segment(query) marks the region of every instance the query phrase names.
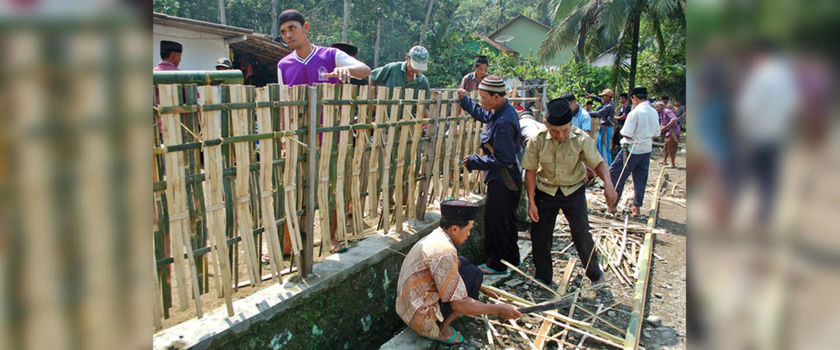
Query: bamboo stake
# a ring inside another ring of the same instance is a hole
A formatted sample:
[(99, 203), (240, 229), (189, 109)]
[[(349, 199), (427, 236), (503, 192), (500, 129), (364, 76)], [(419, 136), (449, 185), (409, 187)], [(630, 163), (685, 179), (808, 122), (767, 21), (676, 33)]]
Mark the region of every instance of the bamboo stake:
[[(382, 224), (383, 233), (388, 233), (390, 230), (391, 211), (390, 204), (391, 200), (390, 189), (390, 180), (391, 158), (394, 143), (397, 131), (396, 129), (388, 129), (387, 136), (387, 140), (383, 150), (383, 166), (381, 175), (382, 177)], [(398, 121), (399, 105), (395, 104), (391, 106), (389, 120), (392, 124)], [(401, 97), (401, 87), (394, 87), (392, 93), (392, 97)]]
[[(436, 130), (437, 139), (435, 143), (434, 156), (432, 157), (433, 165), (431, 175), (433, 179), (432, 181), (434, 188), (431, 195), (432, 200), (439, 199), (442, 194), (443, 181), (440, 174), (442, 172), (441, 168), (442, 160), (444, 159), (441, 158), (444, 146), (444, 138), (446, 134), (446, 122), (437, 122), (435, 126)], [(449, 116), (448, 111), (448, 105), (444, 104), (438, 104), (439, 108), (439, 118), (446, 118)], [(451, 96), (451, 92), (442, 92), (442, 99), (449, 99)]]
[(558, 290), (564, 293), (566, 292), (571, 277), (576, 263), (576, 259), (572, 256), (568, 261), (561, 280)]
[[(351, 197), (353, 208), (354, 239), (363, 235), (364, 225), (364, 210), (364, 201), (361, 195), (361, 186), (362, 174), (361, 165), (365, 149), (368, 139), (368, 131), (365, 129), (357, 129), (356, 143), (354, 149), (352, 171), (352, 176)], [(368, 104), (361, 104), (358, 108), (358, 124), (366, 124), (368, 120)], [(367, 100), (371, 88), (367, 86), (362, 86), (359, 90), (358, 98), (362, 100)]]
[[(345, 198), (344, 196), (345, 190), (346, 156), (347, 158), (348, 144), (352, 138), (349, 130), (343, 130), (339, 132), (339, 142), (337, 159), (335, 193), (336, 211), (336, 239), (343, 240), (346, 246), (347, 244)], [(350, 126), (352, 105), (342, 105), (339, 126)], [(353, 86), (348, 84), (342, 85), (342, 98), (346, 100), (353, 100), (352, 90)]]
[[(235, 194), (237, 218), (237, 230), (242, 238), (247, 270), (252, 281), (259, 285), (259, 258), (256, 252), (256, 247), (254, 239), (250, 203), (250, 190), (249, 186), (250, 170), (250, 157), (249, 144), (245, 143), (234, 143), (236, 162)], [(240, 136), (249, 134), (247, 110), (238, 109), (231, 111), (234, 136)], [(231, 96), (232, 102), (247, 102), (244, 86), (238, 85), (231, 87)]]
[[(284, 211), (286, 219), (286, 229), (289, 234), (292, 248), (291, 250), (297, 261), (298, 271), (303, 271), (303, 263), (301, 256), (303, 245), (301, 236), (300, 225), (297, 213), (298, 204), (296, 175), (298, 151), (299, 146), (295, 135), (288, 135), (285, 144), (285, 161), (283, 174), (284, 192)], [(284, 106), (282, 110), (283, 125), (289, 130), (295, 130), (298, 126), (299, 106)], [(281, 101), (286, 101), (295, 100), (300, 96), (297, 89), (290, 90), (288, 86), (284, 85), (278, 86)]]
[[(188, 269), (192, 272), (193, 297), (198, 317), (202, 316), (200, 301), (200, 293), (196, 267), (191, 243), (189, 239), (189, 213), (187, 205), (186, 192), (184, 180), (185, 176), (182, 152), (168, 152), (165, 156), (167, 186), (166, 193), (172, 243), (172, 255), (176, 266), (176, 276), (178, 283), (180, 306), (181, 310), (186, 310), (188, 301), (186, 292), (187, 280), (190, 276)], [(166, 114), (161, 116), (163, 140), (166, 145), (181, 144), (181, 129), (178, 114)], [(178, 85), (164, 85), (159, 87), (161, 104), (170, 105), (177, 105), (177, 92), (182, 87)], [(183, 257), (186, 249), (187, 258)]]
[(153, 253), (151, 257), (152, 263), (152, 267), (154, 282), (153, 286), (154, 290), (155, 301), (153, 307), (153, 322), (154, 330), (156, 331), (162, 328), (162, 320), (163, 316), (162, 303), (162, 298), (159, 280), (157, 263), (156, 262)]
[(547, 321), (543, 321), (540, 326), (537, 336), (534, 342), (534, 346), (538, 349), (542, 349), (545, 345), (547, 338), (548, 333), (552, 327), (551, 323)]
[[(324, 256), (329, 255), (332, 250), (330, 218), (331, 220), (331, 212), (329, 204), (330, 196), (329, 188), (330, 182), (330, 166), (332, 147), (333, 144), (332, 135), (327, 132), (322, 132), (319, 136), (319, 147), (320, 153), (318, 173), (318, 185), (317, 192), (318, 208), (320, 220), (321, 243), (320, 256)], [(336, 105), (327, 105), (322, 107), (324, 112), (321, 121), (321, 127), (332, 127), (334, 123)], [(319, 88), (324, 99), (335, 99), (335, 86), (331, 85), (321, 85)]]
[[(379, 154), (382, 143), (382, 128), (377, 126), (374, 130), (372, 140), (368, 169), (367, 195), (368, 209), (368, 217), (372, 218), (377, 216), (377, 210), (379, 203), (379, 194), (377, 188), (377, 178), (379, 174)], [(375, 124), (381, 124), (385, 122), (386, 112), (386, 105), (382, 104), (377, 104), (375, 114)], [(376, 97), (379, 99), (387, 100), (389, 96), (389, 91), (387, 87), (379, 86), (376, 91)]]
[(617, 254), (615, 263), (619, 263), (617, 262), (622, 259), (621, 258), (624, 252), (626, 246), (627, 240), (627, 226), (629, 222), (629, 215), (626, 215), (625, 218), (623, 233), (622, 242), (618, 250), (618, 256)]
[[(273, 175), (274, 145), (270, 139), (260, 143), (260, 168), (259, 177), (261, 194), (260, 192), (262, 215), (263, 223), (270, 262), (273, 274), (277, 283), (281, 282), (280, 273), (282, 269), (283, 256), (281, 246), (281, 238), (278, 233), (275, 215), (274, 200), (274, 186), (272, 182)], [(270, 111), (266, 108), (257, 108), (257, 112), (258, 132), (268, 132), (273, 131)], [(267, 86), (256, 90), (256, 101), (269, 101)]]
[[(642, 325), (642, 318), (644, 311), (650, 271), (650, 261), (652, 256), (653, 246), (653, 232), (648, 232), (645, 236), (645, 240), (639, 253), (638, 270), (638, 275), (634, 290), (633, 308), (628, 325), (624, 343), (624, 350), (638, 349)], [(657, 179), (654, 195), (654, 201), (651, 207), (648, 223), (648, 227), (651, 229), (655, 227), (660, 189), (662, 185), (663, 176), (665, 168), (663, 166)]]
[[(214, 253), (215, 261), (219, 273), (221, 287), (219, 291), (224, 298), (228, 316), (233, 316), (234, 312), (232, 304), (232, 277), (227, 240), (224, 229), (226, 224), (223, 188), (223, 161), (221, 145), (206, 146), (203, 152), (205, 168), (204, 194), (207, 207), (207, 220), (208, 232), (213, 240), (212, 248)], [(202, 113), (202, 129), (210, 139), (221, 137), (221, 111), (208, 111)], [(216, 103), (217, 93), (210, 87), (205, 86), (202, 90), (202, 95), (205, 99), (205, 103)]]
[[(476, 121), (473, 124), (474, 135), (472, 143), (472, 154), (480, 154), (480, 135), (482, 131), (482, 124)], [(472, 181), (471, 192), (477, 193), (482, 182), (481, 171), (476, 171), (471, 173)]]
[(445, 127), (442, 131), (447, 136), (445, 142), (442, 169), (442, 180), (439, 200), (442, 201), (446, 199), (447, 193), (450, 187), (450, 162), (452, 161), (453, 153), (453, 149), (457, 122), (453, 123), (447, 123), (449, 126), (448, 131)]
[(462, 160), (461, 153), (463, 152), (462, 141), (462, 132), (465, 127), (466, 121), (459, 121), (454, 124), (455, 128), (450, 129), (450, 138), (454, 138), (453, 155), (452, 161), (453, 169), (453, 182), (451, 186), (451, 192), (450, 196), (453, 198), (460, 198), (460, 172), (462, 165)]
[[(399, 133), (399, 144), (397, 150), (396, 161), (394, 198), (394, 219), (396, 232), (403, 232), (403, 221), (404, 217), (403, 204), (403, 189), (404, 185), (403, 178), (405, 173), (406, 163), (406, 159), (405, 155), (409, 140), (409, 134), (410, 128), (406, 126), (402, 127), (398, 125), (397, 129), (393, 130), (393, 134)], [(412, 103), (407, 103), (403, 105), (403, 111), (402, 115), (404, 119), (411, 116)], [(408, 87), (404, 92), (404, 100), (411, 101), (414, 99), (414, 90)]]
[[(421, 165), (417, 158), (420, 147), (420, 140), (422, 135), (423, 125), (419, 123), (414, 125), (412, 133), (412, 143), (409, 162), (413, 162), (413, 166), (409, 172), (408, 179), (408, 191), (409, 197), (407, 201), (407, 216), (411, 227), (416, 227), (416, 206), (418, 194), (417, 193), (417, 184), (414, 179), (419, 172)], [(417, 97), (416, 114), (412, 119), (417, 120), (424, 118), (425, 112), (425, 105), (418, 102), (426, 98), (426, 90), (419, 90)]]
[(430, 106), (431, 122), (427, 128), (430, 141), (423, 149), (422, 172), (423, 179), (419, 187), (416, 210), (416, 218), (422, 220), (425, 218), (425, 211), (430, 201), (431, 185), (437, 177), (435, 169), (436, 169), (437, 160), (435, 157), (435, 151), (439, 145), (438, 138), (439, 128), (438, 117), (441, 110), (441, 104), (442, 94), (434, 91), (432, 96), (435, 101), (435, 105)]

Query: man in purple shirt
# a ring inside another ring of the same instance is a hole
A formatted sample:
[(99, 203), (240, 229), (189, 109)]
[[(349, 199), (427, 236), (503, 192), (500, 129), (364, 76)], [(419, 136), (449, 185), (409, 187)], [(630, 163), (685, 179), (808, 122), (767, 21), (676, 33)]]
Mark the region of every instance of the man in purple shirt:
[(675, 156), (678, 146), (678, 140), (680, 132), (680, 126), (672, 109), (668, 108), (663, 101), (658, 101), (653, 105), (659, 114), (660, 130), (665, 139), (663, 165), (666, 165), (669, 157), (671, 158), (671, 168), (675, 167)]
[(299, 11), (290, 9), (282, 12), (278, 17), (279, 29), (282, 38), (293, 51), (279, 61), (277, 65), (278, 83), (291, 86), (303, 84), (310, 85), (318, 83), (328, 83), (337, 84), (343, 82), (349, 82), (350, 78), (364, 79), (368, 77), (371, 71), (368, 66), (342, 51), (332, 47), (323, 47), (312, 44), (308, 37), (310, 25)]
[(180, 43), (172, 41), (162, 40), (160, 43), (160, 56), (162, 60), (160, 63), (153, 68), (153, 71), (175, 71), (179, 70), (178, 66), (181, 60), (182, 50), (182, 46)]

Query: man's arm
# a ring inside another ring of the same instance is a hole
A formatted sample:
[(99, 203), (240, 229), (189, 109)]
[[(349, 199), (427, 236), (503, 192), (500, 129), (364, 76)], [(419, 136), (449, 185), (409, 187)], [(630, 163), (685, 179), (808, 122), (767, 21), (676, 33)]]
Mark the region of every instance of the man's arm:
[(336, 50), (335, 59), (335, 69), (330, 73), (323, 75), (326, 77), (338, 78), (341, 82), (348, 82), (351, 77), (359, 79), (367, 78), (371, 73), (371, 69), (365, 64), (340, 50)]
[(519, 132), (514, 132), (515, 126), (512, 124), (499, 125), (495, 132), (494, 139), (492, 146), (494, 149), (493, 154), (485, 155), (471, 155), (466, 158), (465, 165), (468, 170), (491, 170), (505, 168), (509, 165), (515, 163), (515, 142), (518, 142)]
[(538, 210), (535, 203), (536, 179), (536, 174), (537, 170), (526, 170), (525, 175), (525, 186), (528, 198), (528, 214), (532, 222), (539, 222)]
[(466, 298), (451, 301), (451, 306), (453, 310), (462, 314), (477, 316), (477, 315), (494, 314), (499, 316), (504, 319), (511, 319), (518, 318), (522, 315), (514, 307), (508, 304), (487, 304), (466, 296)]
[(461, 100), (460, 104), (463, 110), (467, 112), (475, 119), (483, 123), (488, 123), (494, 113), (484, 110), (479, 104), (474, 101), (467, 95), (467, 91), (463, 89), (458, 89), (457, 91), (458, 95)]

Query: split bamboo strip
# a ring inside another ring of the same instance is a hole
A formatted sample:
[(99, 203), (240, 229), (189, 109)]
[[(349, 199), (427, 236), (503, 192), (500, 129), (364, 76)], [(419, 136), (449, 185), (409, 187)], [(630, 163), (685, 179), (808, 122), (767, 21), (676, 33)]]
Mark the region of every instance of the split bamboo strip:
[[(290, 235), (291, 251), (297, 260), (298, 271), (302, 271), (303, 265), (301, 254), (303, 246), (301, 236), (300, 225), (297, 213), (298, 203), (296, 174), (298, 151), (299, 146), (295, 135), (289, 135), (284, 145), (285, 149), (285, 161), (283, 174), (284, 194), (284, 212), (286, 219), (285, 223), (286, 231)], [(283, 121), (283, 125), (288, 129), (294, 130), (298, 127), (299, 106), (284, 106), (281, 111), (281, 117)], [(296, 100), (300, 96), (297, 89), (290, 90), (289, 86), (283, 85), (278, 85), (280, 101)]]
[(572, 256), (568, 261), (561, 280), (559, 286), (558, 290), (563, 293), (565, 293), (567, 289), (576, 263), (576, 259)]
[[(500, 322), (488, 319), (487, 321), (490, 325), (494, 324), (498, 325), (518, 331), (535, 335), (539, 335), (538, 333), (530, 331), (517, 327)], [(574, 347), (574, 348), (583, 349), (583, 348), (578, 347), (574, 344), (564, 342), (554, 336), (546, 336), (547, 340), (551, 340), (557, 342), (557, 343)], [(468, 315), (468, 317), (479, 319), (474, 316)]]
[(154, 330), (156, 331), (162, 328), (162, 322), (163, 314), (162, 305), (160, 302), (162, 299), (161, 291), (158, 274), (158, 269), (153, 253), (152, 256), (152, 267), (154, 282), (154, 286), (153, 284), (155, 300), (153, 307), (153, 322)]
[[(481, 140), (482, 124), (477, 121), (474, 121), (473, 128), (474, 136), (472, 142), (472, 148), (474, 154), (481, 154), (480, 145)], [(471, 172), (472, 184), (470, 190), (471, 192), (478, 193), (481, 184), (483, 180), (481, 175), (481, 171), (475, 171)]]
[[(442, 170), (442, 182), (439, 200), (442, 201), (446, 199), (447, 193), (450, 188), (451, 180), (450, 167), (450, 163), (452, 160), (455, 135), (456, 131), (457, 121), (447, 123), (449, 128), (444, 128), (446, 136), (443, 159)], [(452, 104), (449, 110), (454, 111), (456, 106)]]
[[(283, 264), (283, 256), (281, 246), (281, 241), (282, 237), (278, 234), (277, 221), (275, 217), (274, 196), (275, 189), (272, 181), (273, 179), (274, 142), (271, 140), (266, 140), (260, 143), (260, 169), (259, 173), (261, 206), (262, 216), (264, 229), (271, 267), (277, 282), (282, 282), (280, 277)], [(258, 108), (256, 112), (259, 132), (268, 132), (273, 131), (270, 110), (267, 108)], [(269, 100), (268, 90), (267, 86), (256, 90), (256, 101), (265, 101)]]
[(566, 318), (563, 315), (547, 313), (547, 315), (554, 316), (553, 318), (536, 314), (534, 316), (542, 320), (547, 320), (555, 325), (565, 328), (570, 331), (576, 332), (601, 342), (621, 349), (624, 342), (621, 338), (609, 333), (591, 326), (591, 324), (581, 326), (575, 323), (583, 324), (585, 323), (572, 319)]
[[(439, 200), (443, 190), (443, 182), (441, 174), (442, 154), (444, 146), (444, 140), (446, 133), (446, 122), (437, 121), (435, 126), (436, 130), (437, 138), (435, 143), (434, 154), (432, 158), (433, 165), (431, 175), (433, 178), (432, 182), (434, 187), (431, 195), (432, 201)], [(448, 105), (444, 104), (439, 104), (439, 119), (448, 117)], [(442, 92), (442, 99), (449, 99), (451, 95), (451, 92)]]
[[(367, 191), (368, 217), (372, 218), (377, 216), (377, 209), (379, 205), (379, 195), (377, 187), (379, 171), (380, 149), (383, 146), (381, 141), (383, 138), (383, 127), (375, 127), (373, 134), (371, 148), (369, 155)], [(375, 124), (381, 124), (385, 122), (386, 114), (386, 105), (377, 103), (375, 113)], [(389, 88), (382, 86), (376, 88), (376, 98), (386, 100), (388, 100)]]
[(500, 261), (509, 268), (534, 282), (540, 286), (556, 295), (557, 297), (561, 297), (562, 295), (548, 286), (531, 276), (525, 273), (516, 267), (505, 260), (501, 259)]
[[(416, 199), (418, 196), (417, 184), (415, 178), (420, 170), (421, 163), (418, 159), (418, 155), (420, 147), (420, 141), (424, 125), (419, 123), (414, 125), (412, 133), (412, 144), (409, 158), (409, 162), (413, 165), (410, 169), (408, 177), (408, 192), (409, 196), (407, 202), (406, 215), (409, 221), (411, 227), (416, 227)], [(422, 100), (426, 99), (426, 90), (419, 90), (417, 97), (416, 113), (413, 117), (414, 120), (419, 120), (425, 117), (425, 105), (418, 102)]]
[[(650, 270), (650, 261), (652, 257), (653, 245), (653, 232), (648, 232), (645, 236), (644, 242), (638, 256), (638, 274), (634, 290), (633, 308), (628, 325), (624, 343), (624, 350), (634, 350), (638, 348), (640, 339), (647, 293)], [(663, 167), (657, 178), (654, 195), (654, 200), (650, 210), (650, 216), (648, 222), (648, 226), (651, 230), (655, 226), (658, 206), (658, 200), (664, 172), (665, 168)]]
[(540, 326), (537, 336), (534, 342), (535, 348), (541, 349), (544, 347), (547, 340), (547, 336), (553, 324), (547, 321), (543, 321)]
[[(399, 133), (399, 145), (397, 148), (396, 162), (395, 166), (396, 168), (394, 180), (395, 184), (394, 193), (394, 220), (396, 232), (403, 232), (403, 221), (404, 217), (403, 202), (403, 192), (404, 185), (403, 181), (406, 165), (406, 148), (410, 139), (408, 134), (410, 130), (408, 126), (397, 126), (397, 129), (391, 131), (395, 134)], [(403, 107), (402, 117), (405, 119), (411, 117), (412, 103), (406, 103)], [(410, 102), (414, 97), (414, 89), (408, 88), (404, 90), (404, 99)]]
[[(364, 200), (361, 195), (362, 177), (362, 162), (365, 148), (368, 141), (368, 131), (365, 129), (358, 129), (354, 149), (352, 165), (352, 177), (351, 196), (353, 215), (353, 223), (354, 233), (352, 238), (355, 239), (363, 235), (364, 225)], [(361, 104), (358, 108), (358, 124), (363, 124), (367, 123), (369, 115), (368, 104)], [(359, 90), (358, 98), (362, 100), (367, 100), (372, 87), (366, 86), (361, 86)], [(371, 196), (370, 191), (367, 196)]]
[(625, 215), (625, 220), (622, 238), (622, 242), (618, 250), (618, 254), (617, 254), (615, 263), (618, 263), (621, 259), (625, 250), (627, 241), (627, 226), (629, 222), (629, 215)]
[[(320, 251), (320, 256), (324, 256), (329, 255), (333, 248), (331, 238), (331, 227), (330, 222), (331, 216), (331, 212), (329, 204), (330, 196), (329, 188), (330, 186), (330, 168), (333, 139), (331, 134), (327, 132), (322, 132), (319, 136), (319, 154), (317, 179), (318, 179), (317, 195), (318, 209), (320, 220), (321, 246)], [(328, 105), (322, 107), (323, 113), (321, 120), (321, 127), (332, 127), (334, 123), (336, 105)], [(335, 85), (320, 85), (319, 88), (321, 96), (325, 99), (335, 99)]]
[[(337, 160), (335, 189), (336, 217), (336, 231), (335, 235), (338, 240), (344, 240), (345, 246), (347, 243), (346, 222), (345, 199), (345, 177), (347, 161), (346, 160), (348, 148), (348, 143), (352, 140), (350, 130), (343, 130), (339, 132), (339, 142)], [(349, 126), (351, 122), (352, 105), (342, 105), (339, 126)], [(348, 84), (342, 85), (342, 98), (348, 100), (353, 98), (353, 86)]]
[[(176, 265), (176, 276), (178, 285), (181, 310), (187, 309), (187, 280), (192, 272), (191, 281), (193, 288), (193, 296), (198, 317), (202, 316), (200, 301), (200, 294), (197, 271), (189, 232), (189, 226), (190, 214), (188, 210), (187, 197), (185, 185), (185, 173), (182, 152), (170, 152), (165, 155), (166, 173), (166, 178), (169, 185), (166, 190), (170, 232), (172, 239), (172, 255)], [(163, 140), (165, 144), (181, 144), (181, 128), (179, 120), (180, 116), (175, 114), (161, 115)], [(161, 104), (178, 105), (177, 95), (181, 85), (163, 85), (159, 87)], [(183, 256), (186, 250), (187, 257)]]
[(430, 106), (431, 113), (431, 122), (427, 127), (428, 134), (430, 141), (424, 147), (422, 165), (422, 173), (423, 179), (419, 187), (416, 211), (416, 218), (422, 220), (425, 218), (425, 211), (430, 199), (430, 186), (437, 177), (436, 172), (432, 169), (437, 169), (437, 161), (435, 157), (435, 151), (439, 142), (437, 142), (439, 133), (438, 124), (438, 118), (440, 113), (442, 94), (434, 91), (433, 97), (437, 103), (434, 105)]
[(454, 128), (450, 129), (450, 138), (454, 139), (452, 164), (453, 168), (453, 182), (451, 186), (451, 197), (456, 199), (460, 198), (460, 180), (462, 164), (462, 160), (461, 153), (463, 152), (462, 139), (462, 133), (467, 121), (463, 120), (453, 124)]
[[(237, 229), (242, 240), (247, 268), (251, 281), (259, 285), (259, 260), (254, 239), (252, 232), (253, 226), (251, 214), (249, 181), (250, 175), (250, 148), (248, 143), (241, 142), (234, 145), (236, 163), (235, 194)], [(240, 136), (249, 134), (248, 123), (248, 114), (246, 110), (237, 109), (231, 112), (234, 136)], [(246, 102), (245, 87), (240, 85), (231, 86), (231, 98), (233, 102)]]
[(535, 345), (534, 344), (521, 327), (517, 324), (515, 320), (511, 319), (508, 319), (510, 320), (507, 320), (518, 332), (520, 336), (521, 337), (525, 340), (526, 340), (527, 344), (530, 345), (531, 349), (537, 349)]
[[(578, 301), (579, 293), (575, 293), (569, 310), (568, 317), (568, 318), (572, 319), (574, 315), (575, 308)], [(561, 338), (564, 341), (564, 343), (569, 335), (568, 331), (567, 333), (563, 334)], [(546, 321), (551, 322), (547, 319), (543, 321)]]
[[(214, 146), (206, 146), (203, 151), (206, 177), (203, 183), (205, 198), (208, 232), (213, 241), (212, 247), (219, 275), (221, 287), (219, 291), (224, 298), (228, 316), (233, 316), (234, 312), (232, 304), (232, 284), (231, 267), (225, 230), (225, 212), (223, 174), (223, 161), (221, 144)], [(202, 130), (210, 139), (221, 137), (221, 111), (216, 111), (202, 112)], [(216, 103), (217, 93), (210, 87), (204, 86), (201, 91), (206, 103)]]
[[(390, 230), (391, 210), (390, 205), (391, 201), (390, 182), (391, 156), (397, 131), (396, 129), (387, 129), (387, 140), (382, 152), (383, 156), (382, 179), (382, 212), (381, 219), (383, 232), (387, 234)], [(389, 120), (392, 124), (398, 121), (399, 105), (394, 104), (390, 107)], [(394, 87), (392, 91), (392, 97), (400, 97), (402, 91), (400, 87)]]

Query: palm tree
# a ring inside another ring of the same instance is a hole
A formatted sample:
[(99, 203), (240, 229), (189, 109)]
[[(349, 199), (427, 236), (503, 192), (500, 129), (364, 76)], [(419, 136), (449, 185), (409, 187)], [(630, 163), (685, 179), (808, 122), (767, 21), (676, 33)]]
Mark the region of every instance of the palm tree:
[[(664, 40), (661, 33), (660, 24), (662, 18), (672, 18), (680, 20), (683, 30), (685, 21), (685, 0), (542, 0), (539, 6), (551, 9), (550, 16), (555, 24), (538, 50), (539, 59), (548, 60), (560, 49), (574, 45), (574, 55), (576, 62), (586, 62), (611, 47), (615, 54), (612, 86), (617, 87), (626, 67), (628, 72), (628, 85), (631, 89), (635, 83), (640, 29), (643, 16), (651, 22), (651, 29), (654, 33), (660, 56), (664, 54)], [(629, 68), (623, 62), (629, 54), (630, 58)]]

